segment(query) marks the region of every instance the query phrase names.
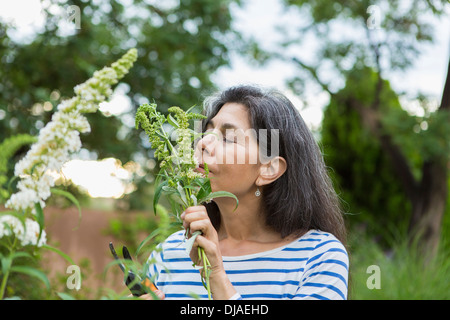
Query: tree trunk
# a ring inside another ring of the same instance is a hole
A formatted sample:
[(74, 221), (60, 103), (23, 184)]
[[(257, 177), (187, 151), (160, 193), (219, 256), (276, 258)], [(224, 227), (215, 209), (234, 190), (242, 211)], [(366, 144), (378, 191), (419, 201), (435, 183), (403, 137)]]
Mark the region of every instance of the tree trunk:
[[(437, 252), (440, 238), (442, 218), (445, 211), (448, 194), (448, 175), (450, 171), (450, 155), (439, 156), (424, 163), (422, 170), (422, 179), (418, 182), (414, 177), (408, 160), (402, 152), (400, 147), (393, 142), (392, 137), (386, 134), (382, 128), (381, 117), (379, 106), (382, 89), (381, 75), (379, 75), (374, 100), (371, 106), (364, 105), (352, 98), (342, 101), (348, 104), (359, 113), (363, 125), (377, 137), (383, 150), (390, 158), (394, 168), (405, 192), (412, 204), (412, 211), (408, 230), (410, 243), (417, 242), (421, 250), (430, 258)], [(445, 110), (450, 111), (450, 60), (440, 106), (436, 113)], [(333, 97), (339, 99), (319, 78), (314, 68), (309, 67), (294, 57), (293, 60), (309, 71), (316, 81)]]
[[(350, 100), (349, 103), (360, 115), (363, 123), (379, 140), (382, 148), (390, 158), (393, 165), (406, 193), (412, 204), (412, 211), (409, 225), (408, 234), (410, 240), (410, 244), (416, 243), (423, 254), (429, 259), (436, 254), (438, 248), (441, 232), (441, 225), (443, 214), (445, 210), (448, 194), (448, 173), (450, 170), (449, 155), (439, 156), (424, 163), (422, 170), (422, 177), (420, 181), (414, 179), (408, 160), (403, 154), (399, 146), (394, 143), (389, 135), (383, 133), (379, 110), (376, 103), (369, 107), (360, 105), (356, 100)], [(444, 88), (440, 107), (436, 112), (446, 110), (450, 110), (450, 60), (448, 69), (449, 68)], [(377, 95), (381, 94), (381, 90), (377, 90)]]
[(445, 164), (439, 164), (436, 162), (426, 162), (423, 167), (423, 176), (415, 198), (412, 202), (412, 213), (408, 232), (410, 244), (415, 244), (424, 255), (426, 259), (433, 257), (437, 253), (441, 232), (441, 223), (446, 204), (448, 193), (448, 182), (447, 169)]
[[(416, 197), (412, 198), (413, 212), (410, 220), (409, 231), (410, 239), (414, 241), (418, 241), (418, 245), (423, 248), (423, 252), (432, 256), (437, 252), (440, 236), (441, 223), (447, 200), (448, 194), (448, 173), (450, 169), (449, 154), (439, 159), (433, 159), (424, 163), (422, 170), (422, 179), (418, 188)], [(450, 110), (450, 61), (449, 61), (446, 81), (444, 87), (440, 108), (436, 112), (446, 110)]]

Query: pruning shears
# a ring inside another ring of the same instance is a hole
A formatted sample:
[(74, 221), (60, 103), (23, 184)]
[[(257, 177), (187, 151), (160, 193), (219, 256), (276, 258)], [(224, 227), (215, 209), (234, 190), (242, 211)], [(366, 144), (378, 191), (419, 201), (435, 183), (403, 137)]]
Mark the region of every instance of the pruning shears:
[[(120, 269), (127, 275), (124, 281), (126, 285), (130, 290), (134, 297), (140, 296), (147, 293), (149, 291), (147, 290), (154, 291), (158, 290), (156, 286), (146, 277), (143, 281), (141, 277), (130, 270), (126, 270), (124, 264), (118, 263)], [(127, 248), (124, 245), (122, 251), (124, 259), (132, 261), (132, 258)], [(109, 247), (114, 258), (119, 261), (122, 260), (118, 256), (111, 241), (110, 241)]]

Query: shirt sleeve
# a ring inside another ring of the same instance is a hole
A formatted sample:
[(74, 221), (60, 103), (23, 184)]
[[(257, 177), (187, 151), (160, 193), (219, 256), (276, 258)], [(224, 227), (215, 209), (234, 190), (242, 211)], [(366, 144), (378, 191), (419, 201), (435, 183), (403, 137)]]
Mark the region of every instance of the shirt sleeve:
[(227, 300), (242, 300), (242, 298), (240, 294), (238, 293), (235, 294), (231, 297)]
[(147, 261), (148, 267), (147, 276), (152, 282), (156, 284), (157, 283), (160, 271), (160, 268), (162, 260), (162, 246), (160, 243), (156, 248), (150, 255)]
[(345, 248), (340, 241), (333, 237), (330, 239), (325, 239), (318, 244), (312, 252), (305, 266), (305, 271), (294, 299), (340, 300), (347, 300), (348, 284), (348, 270), (349, 262), (348, 255)]

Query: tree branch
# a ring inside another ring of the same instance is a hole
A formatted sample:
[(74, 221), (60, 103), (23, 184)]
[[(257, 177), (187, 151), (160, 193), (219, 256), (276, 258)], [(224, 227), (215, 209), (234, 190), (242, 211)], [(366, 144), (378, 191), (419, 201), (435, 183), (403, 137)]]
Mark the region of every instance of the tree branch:
[(395, 171), (397, 174), (405, 192), (408, 198), (413, 201), (417, 194), (418, 187), (418, 183), (414, 177), (408, 161), (401, 150), (399, 146), (394, 143), (391, 136), (383, 132), (380, 118), (380, 114), (378, 110), (362, 105), (357, 101), (351, 98), (350, 99), (349, 104), (353, 109), (357, 111), (361, 118), (361, 120), (364, 125), (379, 140), (382, 149), (390, 158)]
[(380, 104), (380, 100), (383, 83), (382, 74), (382, 70), (380, 62), (380, 43), (376, 43), (372, 36), (373, 34), (369, 28), (365, 20), (363, 18), (363, 23), (369, 44), (369, 45), (372, 50), (374, 55), (374, 59), (377, 70), (377, 81), (375, 94), (373, 102), (371, 106), (372, 109), (378, 110)]
[(450, 110), (450, 58), (448, 67), (447, 76), (443, 91), (441, 103), (439, 109), (444, 110)]
[(317, 68), (312, 67), (307, 65), (294, 56), (291, 60), (296, 63), (300, 65), (302, 68), (307, 70), (315, 80), (322, 88), (322, 89), (326, 91), (332, 96), (334, 96), (335, 93), (330, 90), (328, 86), (328, 85), (323, 82), (322, 82), (317, 73)]

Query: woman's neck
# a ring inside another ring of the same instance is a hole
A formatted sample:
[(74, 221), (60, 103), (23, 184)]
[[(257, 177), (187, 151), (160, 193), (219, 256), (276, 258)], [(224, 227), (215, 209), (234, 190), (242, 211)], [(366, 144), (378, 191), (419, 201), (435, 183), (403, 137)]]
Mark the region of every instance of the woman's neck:
[(221, 217), (220, 227), (218, 232), (219, 240), (227, 239), (239, 242), (240, 241), (246, 241), (267, 242), (275, 241), (282, 238), (281, 236), (266, 225), (265, 218), (261, 209), (261, 200), (253, 195), (239, 198), (239, 204), (235, 211), (236, 204), (235, 200), (230, 198), (224, 198), (216, 199), (215, 201), (219, 208)]

